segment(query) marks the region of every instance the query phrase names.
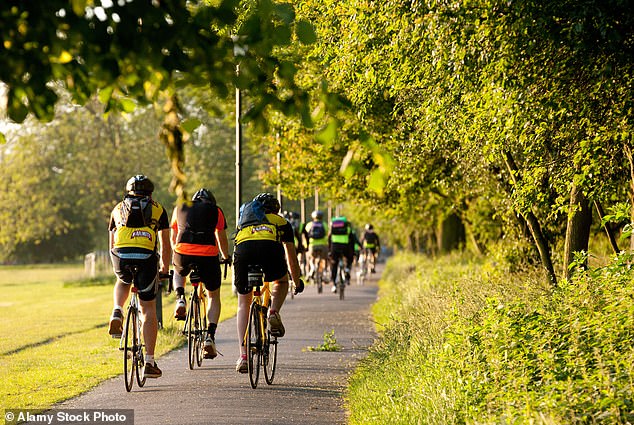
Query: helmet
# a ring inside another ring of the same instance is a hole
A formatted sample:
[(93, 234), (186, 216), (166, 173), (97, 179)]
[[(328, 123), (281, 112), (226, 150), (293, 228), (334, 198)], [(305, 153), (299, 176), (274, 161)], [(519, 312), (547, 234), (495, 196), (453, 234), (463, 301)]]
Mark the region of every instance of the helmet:
[(200, 188), (194, 195), (193, 194), (192, 201), (198, 201), (207, 202), (215, 204), (216, 202), (215, 198), (211, 192), (204, 188)]
[(132, 195), (142, 195), (147, 196), (151, 195), (154, 189), (154, 185), (149, 178), (144, 175), (139, 174), (132, 177), (127, 181), (126, 186), (126, 190), (127, 194)]
[(373, 229), (373, 225), (368, 223), (368, 224), (365, 225), (365, 230), (371, 230)]
[(323, 212), (321, 211), (316, 210), (311, 213), (311, 218), (314, 219), (320, 220), (323, 219)]
[(279, 212), (280, 208), (280, 204), (276, 197), (270, 193), (260, 193), (252, 200), (262, 202), (266, 213), (272, 213), (274, 214)]

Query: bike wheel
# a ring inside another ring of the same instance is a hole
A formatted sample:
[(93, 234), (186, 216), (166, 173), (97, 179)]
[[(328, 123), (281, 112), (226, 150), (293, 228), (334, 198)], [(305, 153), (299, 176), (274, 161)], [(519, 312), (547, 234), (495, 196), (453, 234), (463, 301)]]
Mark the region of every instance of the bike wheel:
[(271, 336), (270, 332), (267, 329), (266, 336), (267, 334), (266, 340), (264, 344), (263, 357), (264, 374), (267, 385), (272, 385), (275, 374), (277, 357), (277, 343), (278, 345), (277, 337)]
[(248, 371), (251, 387), (256, 389), (259, 377), (260, 362), (261, 356), (260, 331), (260, 325), (259, 306), (253, 302), (250, 309), (249, 321), (247, 329), (246, 345), (248, 360)]
[(124, 341), (123, 361), (124, 367), (124, 379), (126, 391), (130, 392), (133, 385), (136, 363), (135, 365), (135, 346), (136, 336), (135, 338), (136, 330), (134, 324), (136, 321), (134, 317), (136, 313), (134, 309), (128, 309), (123, 337)]
[(137, 313), (135, 316), (135, 324), (134, 326), (137, 331), (135, 333), (135, 344), (136, 348), (134, 352), (135, 354), (135, 373), (137, 382), (139, 387), (143, 387), (147, 379), (143, 375), (143, 371), (145, 364), (144, 349), (143, 345), (141, 328), (142, 324)]
[(316, 271), (315, 274), (315, 280), (317, 288), (317, 291), (320, 295), (323, 291), (323, 286), (322, 277), (322, 273), (318, 271)]
[(187, 315), (187, 329), (188, 351), (188, 365), (190, 370), (193, 370), (194, 368), (196, 353), (196, 330), (195, 326), (196, 318), (196, 303), (193, 297), (192, 297)]
[(197, 366), (201, 367), (204, 354), (204, 335), (206, 328), (206, 324), (202, 321), (204, 316), (206, 320), (206, 312), (204, 315), (201, 309), (201, 304), (199, 299), (196, 304), (198, 305), (196, 311), (196, 361)]
[(346, 284), (344, 276), (341, 276), (339, 282), (338, 291), (340, 300), (344, 300), (344, 293)]

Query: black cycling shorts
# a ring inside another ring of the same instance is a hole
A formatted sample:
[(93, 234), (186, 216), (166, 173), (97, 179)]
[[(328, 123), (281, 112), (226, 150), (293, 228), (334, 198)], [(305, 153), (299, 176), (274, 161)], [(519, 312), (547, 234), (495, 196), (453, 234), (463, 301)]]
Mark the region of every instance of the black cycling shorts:
[(219, 289), (221, 285), (221, 270), (219, 256), (197, 256), (181, 254), (174, 252), (173, 257), (174, 270), (182, 276), (187, 276), (192, 269), (192, 264), (196, 264), (198, 266), (198, 270), (201, 280), (208, 291), (213, 291)]
[[(155, 299), (158, 292), (159, 285), (158, 272), (158, 257), (154, 252), (147, 258), (129, 258), (134, 256), (132, 249), (122, 250), (115, 249), (110, 255), (114, 271), (119, 280), (126, 284), (131, 284), (133, 279), (132, 273), (127, 267), (131, 265), (137, 265), (139, 269), (137, 273), (137, 286), (139, 298), (144, 301), (150, 301)], [(139, 251), (139, 257), (143, 256), (141, 251)]]
[(234, 253), (233, 263), (234, 273), (234, 284), (239, 294), (247, 294), (253, 289), (248, 286), (248, 271), (249, 265), (260, 265), (264, 273), (264, 280), (268, 282), (278, 281), (288, 275), (288, 271), (284, 249), (281, 243), (269, 240), (255, 240), (253, 241), (245, 241), (236, 246)]

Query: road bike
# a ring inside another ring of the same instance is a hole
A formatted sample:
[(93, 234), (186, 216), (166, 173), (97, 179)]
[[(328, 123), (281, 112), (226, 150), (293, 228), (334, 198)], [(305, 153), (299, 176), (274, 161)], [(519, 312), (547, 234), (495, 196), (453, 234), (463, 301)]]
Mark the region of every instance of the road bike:
[[(204, 342), (207, 335), (208, 324), (207, 319), (207, 299), (204, 292), (204, 283), (201, 287), (201, 279), (197, 263), (192, 263), (189, 275), (189, 280), (192, 286), (192, 291), (189, 299), (187, 315), (183, 329), (183, 333), (187, 336), (188, 346), (188, 365), (190, 370), (193, 370), (195, 365), (201, 368), (204, 355)], [(224, 275), (226, 279), (228, 260), (224, 260), (220, 263), (225, 264)]]
[(270, 307), (271, 297), (269, 283), (264, 281), (264, 275), (261, 266), (250, 266), (248, 273), (248, 283), (253, 292), (253, 297), (249, 311), (249, 319), (244, 338), (244, 342), (247, 352), (248, 373), (251, 386), (254, 390), (257, 387), (261, 365), (264, 370), (265, 381), (268, 385), (272, 384), (274, 379), (277, 359), (277, 337), (273, 336), (267, 328), (267, 313)]
[[(125, 268), (132, 274), (132, 278), (131, 296), (126, 313), (125, 324), (120, 341), (119, 350), (123, 351), (124, 379), (125, 387), (127, 392), (131, 392), (135, 378), (139, 387), (143, 387), (146, 381), (142, 371), (145, 365), (144, 346), (142, 331), (137, 283), (138, 265), (127, 265)], [(167, 275), (160, 274), (159, 278), (162, 279), (172, 278), (171, 274)]]

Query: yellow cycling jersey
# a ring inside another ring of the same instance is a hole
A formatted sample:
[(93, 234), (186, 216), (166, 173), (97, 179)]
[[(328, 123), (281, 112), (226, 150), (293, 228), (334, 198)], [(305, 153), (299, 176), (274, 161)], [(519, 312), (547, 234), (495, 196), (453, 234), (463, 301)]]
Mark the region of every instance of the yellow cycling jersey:
[(161, 220), (166, 221), (166, 213), (161, 205), (155, 201), (152, 201), (152, 216), (150, 226), (140, 227), (127, 227), (122, 224), (121, 209), (122, 203), (120, 203), (113, 209), (111, 217), (111, 228), (114, 232), (114, 241), (113, 248), (142, 248), (153, 251), (157, 248), (157, 240), (159, 227), (165, 228), (166, 226), (158, 226)]
[[(282, 216), (275, 214), (266, 214), (269, 223), (247, 226), (237, 231), (235, 238), (235, 244), (237, 245), (245, 241), (265, 240), (278, 241), (287, 241), (290, 235), (290, 241), (293, 241), (292, 227), (288, 221)], [(290, 227), (290, 233), (286, 227), (286, 226)]]

